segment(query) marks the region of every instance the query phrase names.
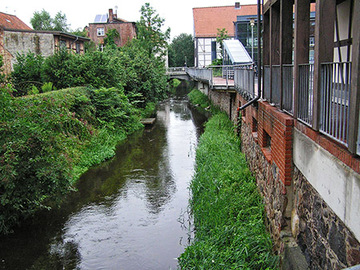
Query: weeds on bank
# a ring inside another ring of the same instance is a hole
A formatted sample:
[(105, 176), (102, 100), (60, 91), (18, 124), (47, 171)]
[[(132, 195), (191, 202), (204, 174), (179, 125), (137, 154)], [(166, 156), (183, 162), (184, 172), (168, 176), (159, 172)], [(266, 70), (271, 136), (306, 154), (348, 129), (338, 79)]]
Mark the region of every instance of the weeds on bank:
[(272, 242), (270, 236), (267, 232), (264, 223), (264, 206), (261, 198), (257, 190), (256, 183), (249, 170), (244, 156), (240, 151), (240, 139), (234, 135), (234, 126), (225, 113), (217, 113), (208, 122), (204, 133), (200, 139), (196, 155), (196, 172), (190, 186), (192, 194), (191, 207), (195, 225), (195, 238), (192, 243), (179, 258), (180, 269), (278, 269), (278, 258), (272, 254)]

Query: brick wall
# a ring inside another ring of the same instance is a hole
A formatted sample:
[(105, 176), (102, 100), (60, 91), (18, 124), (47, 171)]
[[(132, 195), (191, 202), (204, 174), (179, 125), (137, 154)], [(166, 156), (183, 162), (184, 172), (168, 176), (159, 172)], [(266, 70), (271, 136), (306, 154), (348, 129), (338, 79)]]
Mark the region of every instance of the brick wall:
[[(103, 24), (99, 24), (93, 23), (89, 24), (89, 38), (96, 44), (103, 44), (103, 41), (106, 36), (106, 32), (111, 29), (116, 29), (120, 35), (120, 40), (116, 41), (117, 45), (121, 47), (125, 45), (128, 41), (133, 39), (136, 35), (136, 32), (134, 23), (130, 22), (126, 23), (121, 23)], [(105, 35), (103, 36), (97, 36), (97, 29), (99, 28), (104, 28)]]
[(292, 174), (291, 176), (292, 168), (292, 132), (294, 123), (293, 118), (275, 108), (276, 107), (271, 106), (266, 102), (259, 102), (258, 121), (258, 141), (265, 156), (270, 163), (275, 163), (279, 170), (280, 178), (283, 183), (287, 186), (291, 184)]

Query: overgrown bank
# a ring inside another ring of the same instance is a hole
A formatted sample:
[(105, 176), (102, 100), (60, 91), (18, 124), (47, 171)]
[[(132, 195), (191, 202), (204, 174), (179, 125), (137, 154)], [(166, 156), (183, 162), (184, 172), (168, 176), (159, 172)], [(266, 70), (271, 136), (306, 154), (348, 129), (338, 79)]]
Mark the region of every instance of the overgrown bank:
[(72, 187), (75, 180), (89, 167), (113, 156), (116, 145), (128, 135), (141, 127), (140, 119), (143, 109), (139, 109), (130, 101), (122, 89), (114, 88), (104, 88), (96, 89), (88, 87), (79, 87), (19, 98), (11, 96), (11, 89), (2, 89), (0, 95), (0, 105), (3, 111), (0, 115), (0, 147), (0, 171), (1, 175), (0, 188), (0, 233), (7, 233), (22, 220), (42, 208), (46, 208), (58, 204)]
[[(191, 184), (192, 197), (191, 202), (191, 207), (194, 218), (195, 228), (195, 238), (192, 243), (179, 258), (179, 263), (182, 269), (278, 269), (278, 258), (272, 254), (272, 242), (270, 236), (266, 231), (264, 223), (264, 207), (262, 199), (257, 190), (256, 183), (249, 170), (244, 156), (240, 151), (240, 139), (234, 135), (234, 126), (225, 113), (216, 113), (208, 122), (204, 133), (200, 139), (196, 155), (196, 172)], [(195, 92), (196, 97), (200, 95)]]

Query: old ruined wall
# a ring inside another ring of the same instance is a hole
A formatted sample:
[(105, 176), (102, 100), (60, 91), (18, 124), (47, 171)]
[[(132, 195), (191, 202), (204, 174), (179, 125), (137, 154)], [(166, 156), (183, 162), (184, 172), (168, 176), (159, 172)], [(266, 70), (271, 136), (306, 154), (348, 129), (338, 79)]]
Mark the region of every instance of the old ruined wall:
[(44, 33), (26, 32), (6, 30), (5, 29), (3, 37), (3, 46), (4, 50), (7, 55), (6, 62), (8, 66), (7, 69), (11, 72), (13, 65), (16, 61), (16, 53), (25, 54), (30, 52), (43, 55), (44, 57), (48, 57), (54, 53), (54, 39), (53, 35), (49, 33)]

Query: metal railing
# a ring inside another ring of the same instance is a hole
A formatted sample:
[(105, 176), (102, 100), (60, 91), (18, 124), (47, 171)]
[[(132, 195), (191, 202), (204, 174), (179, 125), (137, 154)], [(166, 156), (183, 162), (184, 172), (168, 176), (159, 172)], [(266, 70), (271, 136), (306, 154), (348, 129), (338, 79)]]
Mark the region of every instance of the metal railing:
[(351, 62), (342, 62), (340, 63), (323, 63), (321, 66), (321, 81), (320, 98), (321, 102), (320, 109), (320, 131), (324, 133), (337, 141), (347, 145), (349, 126), (349, 104), (351, 92)]
[(280, 107), (281, 99), (281, 69), (280, 65), (272, 65), (271, 78), (272, 76), (271, 85), (271, 97), (270, 102), (274, 104), (279, 107)]
[(211, 69), (203, 68), (187, 68), (186, 71), (190, 77), (191, 77), (197, 80), (209, 83), (210, 86), (212, 86), (212, 77), (213, 79), (212, 71)]
[(313, 85), (314, 65), (312, 64), (300, 64), (299, 67), (299, 82), (298, 105), (298, 113), (297, 118), (307, 124), (311, 126), (313, 122), (313, 95), (314, 97), (313, 89)]
[(255, 71), (253, 65), (242, 65), (244, 66), (239, 66), (234, 69), (234, 82), (235, 90), (241, 94), (244, 98), (249, 99), (253, 99), (255, 96), (255, 78), (256, 76)]
[(264, 73), (264, 89), (263, 98), (266, 100), (271, 102), (271, 84), (270, 86), (271, 79), (270, 81), (271, 71), (270, 73), (271, 69), (270, 66), (264, 66), (263, 75)]
[(293, 94), (294, 88), (293, 69), (293, 65), (283, 65), (282, 68), (282, 85), (283, 89), (282, 100), (282, 106), (283, 110), (284, 110), (290, 114), (293, 115)]

